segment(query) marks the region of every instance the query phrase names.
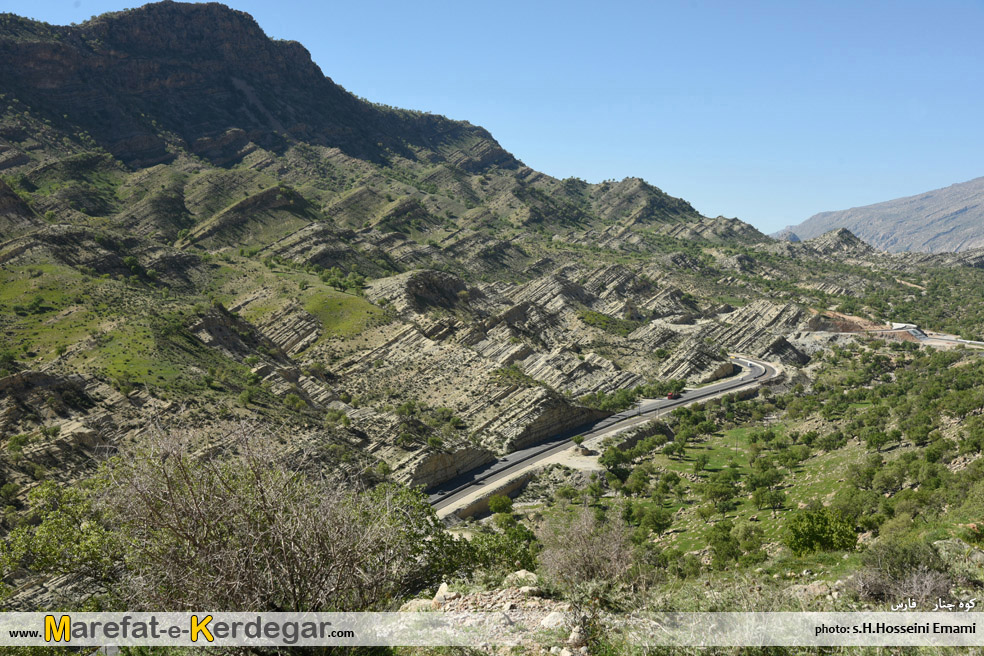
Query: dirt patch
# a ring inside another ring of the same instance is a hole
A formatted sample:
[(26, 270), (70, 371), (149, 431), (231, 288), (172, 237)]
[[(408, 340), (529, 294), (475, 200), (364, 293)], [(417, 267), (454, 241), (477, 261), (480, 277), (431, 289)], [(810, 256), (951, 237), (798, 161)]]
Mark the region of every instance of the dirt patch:
[(878, 337), (890, 341), (903, 341), (908, 342), (921, 343), (921, 340), (914, 336), (906, 330), (902, 330), (898, 331), (892, 331), (881, 333), (879, 333)]
[(884, 330), (890, 328), (890, 326), (878, 323), (865, 318), (833, 311), (825, 311), (819, 316), (817, 330), (837, 332), (864, 332), (874, 330)]
[(923, 286), (922, 286), (896, 278), (895, 277), (895, 282), (905, 286), (925, 291), (927, 289)]

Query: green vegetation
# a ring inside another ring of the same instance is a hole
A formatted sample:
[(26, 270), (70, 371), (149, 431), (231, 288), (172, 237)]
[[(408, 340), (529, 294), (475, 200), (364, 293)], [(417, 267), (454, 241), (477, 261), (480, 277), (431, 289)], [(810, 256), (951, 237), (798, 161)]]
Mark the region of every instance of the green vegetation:
[(489, 508), (492, 513), (502, 513), (509, 514), (512, 510), (512, 501), (508, 496), (502, 495), (493, 495), (489, 500)]
[(672, 380), (657, 381), (627, 389), (622, 389), (612, 393), (598, 392), (583, 396), (578, 400), (583, 404), (603, 410), (617, 412), (633, 405), (638, 399), (652, 399), (666, 397), (667, 394), (681, 392), (685, 385), (683, 381)]
[(857, 536), (851, 521), (824, 507), (817, 507), (795, 513), (786, 524), (787, 536), (785, 544), (796, 555), (802, 555), (818, 551), (834, 551), (853, 550), (857, 542)]
[(313, 293), (306, 298), (303, 309), (320, 320), (324, 331), (323, 338), (335, 336), (346, 337), (357, 335), (370, 327), (387, 321), (385, 311), (360, 297), (326, 290)]
[[(846, 609), (851, 604), (877, 604), (910, 596), (924, 601), (947, 596), (954, 584), (971, 585), (961, 560), (945, 555), (941, 540), (954, 540), (960, 553), (981, 542), (982, 480), (977, 414), (984, 401), (984, 359), (974, 352), (931, 352), (873, 340), (866, 345), (834, 349), (820, 369), (812, 394), (797, 388), (743, 402), (731, 396), (675, 410), (662, 423), (651, 423), (626, 446), (609, 445), (598, 458), (606, 471), (581, 489), (559, 487), (551, 500), (525, 511), (528, 518), (544, 514), (561, 517), (541, 536), (540, 572), (551, 575), (544, 559), (550, 533), (573, 545), (576, 522), (604, 522), (606, 541), (617, 545), (625, 538), (630, 546), (614, 548), (613, 558), (626, 559), (635, 576), (655, 577), (673, 598), (674, 608), (692, 608), (684, 591), (723, 590), (733, 582), (753, 580), (781, 601), (787, 577), (804, 569), (819, 573), (826, 585), (849, 576), (855, 581), (842, 601), (813, 600), (820, 606)], [(573, 602), (588, 597), (601, 605), (645, 607), (653, 597), (634, 597), (611, 573), (595, 583), (568, 559), (565, 566), (583, 573), (575, 590), (572, 579), (557, 584)], [(892, 437), (888, 446), (866, 440), (872, 428)], [(965, 467), (946, 466), (969, 456), (973, 460)], [(790, 607), (771, 605), (761, 597), (757, 609)], [(598, 524), (581, 532), (602, 534)], [(597, 546), (597, 553), (612, 554), (612, 548)], [(703, 565), (692, 553), (706, 553)]]
[[(28, 500), (32, 519), (10, 533), (0, 549), (0, 567), (4, 572), (28, 564), (37, 571), (81, 575), (100, 590), (102, 608), (228, 607), (256, 611), (290, 608), (297, 612), (382, 608), (424, 586), (435, 584), (464, 565), (467, 544), (449, 537), (420, 494), (386, 485), (357, 495), (327, 481), (314, 481), (282, 468), (267, 450), (269, 438), (244, 432), (237, 441), (238, 453), (218, 463), (191, 458), (186, 436), (162, 435), (151, 449), (157, 458), (142, 452), (122, 453), (86, 488), (68, 488), (46, 483), (32, 490)], [(187, 586), (183, 582), (193, 574), (203, 585)], [(326, 559), (322, 567), (310, 557)]]
[(546, 386), (545, 384), (529, 376), (522, 371), (518, 365), (514, 364), (510, 364), (492, 371), (492, 378), (501, 385), (517, 385), (525, 387), (531, 387), (539, 385)]
[(599, 328), (607, 332), (624, 337), (642, 325), (642, 322), (628, 319), (619, 319), (599, 312), (588, 310), (580, 312), (580, 319), (587, 325)]
[(878, 316), (916, 323), (924, 328), (955, 334), (967, 339), (979, 340), (984, 338), (984, 273), (981, 269), (968, 267), (959, 269), (934, 268), (921, 274), (925, 293), (914, 294), (912, 289), (898, 283), (874, 291), (855, 302), (846, 301), (842, 304), (846, 311), (868, 307)]

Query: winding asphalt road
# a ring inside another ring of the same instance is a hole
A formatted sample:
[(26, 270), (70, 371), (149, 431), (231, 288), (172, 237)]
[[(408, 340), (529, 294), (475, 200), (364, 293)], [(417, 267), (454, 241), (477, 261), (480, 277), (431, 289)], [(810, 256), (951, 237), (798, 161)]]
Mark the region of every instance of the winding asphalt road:
[(736, 356), (731, 356), (740, 373), (721, 382), (682, 392), (679, 399), (664, 399), (642, 400), (632, 408), (593, 423), (584, 425), (554, 436), (534, 446), (513, 452), (498, 460), (464, 473), (429, 490), (429, 502), (438, 511), (485, 487), (490, 486), (537, 462), (574, 446), (571, 438), (580, 434), (586, 439), (639, 424), (649, 420), (648, 416), (678, 407), (694, 403), (725, 392), (734, 391), (762, 383), (778, 376), (777, 370), (767, 362)]

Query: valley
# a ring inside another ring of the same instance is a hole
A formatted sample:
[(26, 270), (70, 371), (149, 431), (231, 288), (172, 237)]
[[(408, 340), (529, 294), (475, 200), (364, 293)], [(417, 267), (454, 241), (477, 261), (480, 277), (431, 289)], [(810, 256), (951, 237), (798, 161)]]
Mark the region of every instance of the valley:
[[(741, 366), (735, 378), (689, 390), (681, 394), (670, 394), (664, 400), (646, 399), (638, 401), (633, 407), (590, 425), (572, 430), (574, 436), (563, 434), (548, 439), (534, 447), (514, 452), (489, 465), (467, 472), (430, 490), (429, 502), (445, 517), (449, 512), (460, 518), (465, 518), (459, 506), (462, 499), (470, 499), (471, 504), (464, 507), (472, 510), (476, 501), (481, 502), (527, 472), (536, 471), (539, 462), (572, 448), (569, 438), (576, 437), (578, 449), (589, 449), (604, 438), (643, 424), (655, 413), (657, 421), (661, 413), (729, 393), (745, 391), (780, 377), (780, 372), (770, 364), (729, 356)], [(741, 373), (746, 367), (748, 373)]]

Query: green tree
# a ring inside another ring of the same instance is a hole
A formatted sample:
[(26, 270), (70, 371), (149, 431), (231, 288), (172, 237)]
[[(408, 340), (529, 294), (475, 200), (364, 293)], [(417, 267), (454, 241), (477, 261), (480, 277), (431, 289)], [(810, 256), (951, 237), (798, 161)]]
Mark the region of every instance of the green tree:
[(698, 507), (697, 510), (698, 517), (706, 524), (711, 518), (715, 513), (715, 509), (713, 505), (705, 504)]
[(604, 488), (602, 484), (599, 480), (596, 479), (591, 481), (585, 490), (587, 496), (591, 498), (595, 504), (598, 502), (604, 494)]
[(890, 436), (883, 431), (876, 430), (866, 432), (864, 439), (866, 446), (870, 449), (880, 452), (891, 440)]
[(708, 534), (708, 543), (710, 547), (712, 556), (712, 566), (716, 569), (724, 569), (738, 560), (742, 553), (738, 540), (732, 533), (733, 525), (730, 520), (723, 520), (712, 526)]
[(501, 494), (496, 494), (489, 498), (489, 508), (491, 512), (496, 514), (503, 513), (507, 514), (512, 512), (513, 502), (509, 496)]
[(479, 532), (471, 538), (469, 559), (471, 567), (481, 570), (486, 577), (492, 581), (497, 582), (507, 574), (520, 569), (535, 570), (540, 545), (532, 531), (520, 522), (499, 530)]
[(767, 555), (762, 548), (765, 540), (765, 535), (763, 529), (759, 526), (750, 522), (745, 522), (738, 525), (731, 531), (738, 543), (743, 555), (739, 559), (742, 565), (746, 565), (766, 561)]
[(724, 515), (736, 509), (738, 505), (737, 498), (738, 491), (733, 473), (726, 468), (715, 475), (704, 487), (704, 498), (711, 503), (718, 512)]
[(772, 510), (772, 518), (775, 518), (779, 510), (780, 510), (784, 507), (786, 500), (786, 494), (781, 490), (767, 490), (765, 497), (765, 505)]
[(646, 513), (640, 525), (641, 527), (658, 535), (662, 535), (671, 527), (673, 518), (671, 513), (665, 509), (657, 507), (658, 508), (650, 508)]
[(794, 554), (799, 555), (820, 551), (853, 550), (857, 542), (857, 536), (851, 522), (825, 507), (820, 506), (799, 511), (793, 514), (787, 522), (784, 543)]
[(16, 482), (8, 482), (0, 486), (0, 495), (6, 502), (11, 503), (16, 497), (21, 488)]
[(603, 466), (613, 475), (623, 482), (627, 477), (628, 473), (624, 465), (628, 463), (630, 460), (624, 451), (615, 446), (611, 446), (606, 449), (599, 458), (599, 463)]
[(307, 405), (303, 398), (294, 393), (288, 393), (284, 398), (285, 405), (290, 409), (296, 411), (302, 411)]
[(647, 492), (649, 485), (649, 476), (644, 466), (640, 466), (633, 469), (625, 481), (622, 489), (624, 494), (639, 495), (643, 495)]
[(36, 571), (63, 575), (84, 572), (89, 577), (104, 582), (112, 572), (117, 560), (117, 549), (112, 531), (103, 520), (103, 514), (93, 505), (92, 484), (76, 487), (61, 486), (46, 480), (28, 493), (28, 521), (12, 531), (0, 547), (0, 559), (6, 572), (26, 564)]

